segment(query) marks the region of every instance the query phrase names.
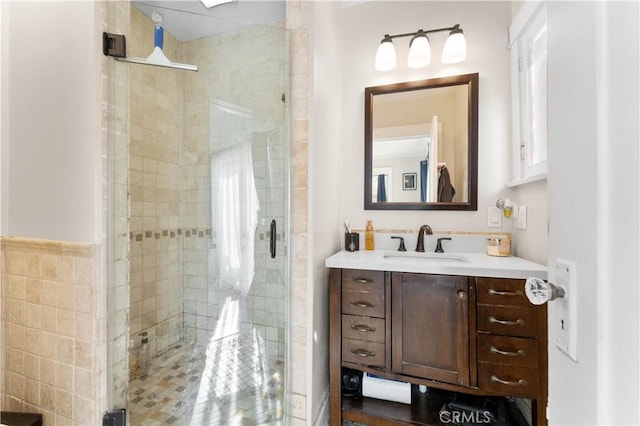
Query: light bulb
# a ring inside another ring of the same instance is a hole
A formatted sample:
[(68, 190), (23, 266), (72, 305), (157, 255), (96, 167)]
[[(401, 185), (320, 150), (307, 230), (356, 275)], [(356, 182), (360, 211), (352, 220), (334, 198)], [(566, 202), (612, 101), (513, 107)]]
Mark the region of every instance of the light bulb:
[(375, 63), (375, 69), (379, 71), (387, 71), (395, 68), (396, 64), (396, 55), (394, 46), (392, 41), (389, 35), (385, 35), (385, 38), (381, 42), (376, 54)]
[(407, 65), (412, 68), (418, 68), (426, 66), (430, 63), (431, 59), (430, 45), (429, 40), (422, 30), (419, 30), (417, 35), (413, 37), (410, 43)]
[(456, 26), (456, 28), (450, 32), (450, 34), (446, 41), (442, 54), (442, 63), (449, 64), (461, 62), (465, 61), (467, 52), (466, 41), (462, 30)]

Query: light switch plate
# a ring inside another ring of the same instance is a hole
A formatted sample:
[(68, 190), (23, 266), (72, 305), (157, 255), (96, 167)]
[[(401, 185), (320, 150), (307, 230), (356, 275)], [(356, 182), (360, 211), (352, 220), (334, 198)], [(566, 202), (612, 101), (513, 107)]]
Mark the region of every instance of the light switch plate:
[(555, 303), (554, 310), (555, 314), (553, 320), (553, 326), (555, 330), (556, 337), (555, 342), (556, 346), (571, 359), (577, 362), (577, 330), (578, 326), (577, 315), (577, 291), (576, 293), (577, 279), (576, 266), (575, 262), (559, 258), (555, 259), (555, 285), (564, 288), (565, 292), (565, 296), (557, 299), (550, 303)]
[(527, 224), (527, 210), (526, 206), (520, 204), (517, 208), (517, 214), (515, 218), (514, 228), (524, 230), (526, 230)]
[(500, 209), (496, 207), (488, 207), (488, 217), (487, 226), (493, 228), (498, 228), (502, 227), (502, 213)]

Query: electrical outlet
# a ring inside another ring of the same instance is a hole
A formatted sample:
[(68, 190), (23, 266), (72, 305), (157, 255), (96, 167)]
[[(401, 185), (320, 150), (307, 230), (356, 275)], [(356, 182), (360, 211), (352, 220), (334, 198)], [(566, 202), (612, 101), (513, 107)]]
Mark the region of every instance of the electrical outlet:
[(526, 230), (527, 224), (527, 210), (526, 206), (522, 205), (520, 205), (516, 207), (517, 215), (515, 215), (515, 219), (514, 228), (524, 230)]
[(502, 227), (502, 213), (500, 209), (496, 207), (488, 207), (488, 217), (487, 226), (493, 228), (498, 228)]
[(578, 326), (577, 315), (577, 294), (576, 290), (577, 282), (576, 264), (574, 262), (559, 258), (555, 259), (555, 284), (565, 289), (565, 296), (554, 300), (554, 311), (553, 326), (556, 332), (556, 338), (555, 343), (558, 348), (573, 360), (577, 362), (577, 330)]

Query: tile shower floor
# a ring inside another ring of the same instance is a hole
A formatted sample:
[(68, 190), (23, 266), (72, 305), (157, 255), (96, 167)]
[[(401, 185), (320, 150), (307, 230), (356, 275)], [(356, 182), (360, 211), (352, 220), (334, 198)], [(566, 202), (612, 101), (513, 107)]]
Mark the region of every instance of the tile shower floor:
[(129, 423), (133, 426), (168, 425), (186, 426), (241, 425), (283, 425), (283, 362), (279, 360), (268, 360), (265, 354), (263, 341), (255, 330), (245, 330), (235, 334), (211, 341), (208, 345), (176, 345), (151, 361), (147, 377), (143, 379), (135, 379), (130, 382), (129, 411)]

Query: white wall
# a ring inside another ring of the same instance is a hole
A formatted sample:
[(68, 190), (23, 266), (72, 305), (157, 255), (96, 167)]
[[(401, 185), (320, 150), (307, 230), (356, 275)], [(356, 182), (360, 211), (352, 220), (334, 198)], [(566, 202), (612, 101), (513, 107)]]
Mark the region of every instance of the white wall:
[[(0, 2), (0, 200), (4, 200), (4, 195), (7, 194), (7, 179), (6, 175), (8, 168), (7, 160), (8, 156), (8, 146), (3, 141), (8, 140), (8, 112), (6, 96), (7, 92), (6, 87), (8, 86), (7, 79), (7, 72), (8, 62), (6, 59), (6, 49), (8, 21), (8, 14), (4, 11), (6, 8), (6, 2)], [(6, 228), (6, 217), (7, 203), (3, 201), (0, 204), (0, 236), (3, 235)]]
[[(548, 213), (547, 190), (547, 180), (534, 182), (515, 188), (509, 198), (519, 204), (527, 207), (527, 230), (511, 229), (512, 235), (513, 252), (517, 256), (535, 262), (546, 265), (547, 261), (548, 231)], [(514, 219), (502, 219), (509, 222), (506, 226), (512, 227)]]
[[(548, 179), (550, 280), (555, 281), (554, 258), (560, 257), (577, 262), (577, 292), (567, 296), (577, 298), (578, 331), (577, 362), (572, 361), (555, 347), (556, 326), (549, 324), (549, 419), (551, 425), (613, 424), (640, 424), (638, 379), (640, 375), (638, 340), (640, 332), (639, 321), (638, 260), (640, 212), (638, 202), (639, 72), (639, 12), (637, 3), (581, 2), (549, 2), (549, 57), (548, 140), (549, 172)], [(553, 302), (549, 306), (551, 319), (560, 304)]]
[(101, 145), (100, 112), (100, 48), (101, 30), (97, 25), (94, 2), (4, 2), (2, 63), (3, 68), (2, 179), (2, 235), (82, 242), (94, 242), (98, 240), (101, 200), (100, 149)]
[[(437, 230), (500, 230), (486, 227), (488, 206), (493, 206), (498, 197), (507, 192), (504, 188), (510, 174), (510, 70), (507, 31), (511, 21), (511, 7), (509, 2), (462, 2), (428, 1), (416, 2), (376, 1), (345, 8), (342, 14), (342, 166), (343, 172), (341, 221), (348, 219), (356, 228), (364, 228), (367, 219), (373, 219), (376, 229), (401, 227), (417, 230), (421, 224), (427, 223)], [(479, 157), (478, 212), (404, 211), (364, 211), (364, 87), (473, 72), (479, 72)], [(379, 72), (374, 69), (374, 60), (377, 47), (385, 33), (397, 34), (450, 26), (460, 24), (464, 31), (468, 47), (468, 58), (466, 62), (447, 66), (441, 64), (439, 59), (447, 32), (431, 35), (432, 62), (428, 67), (415, 70), (405, 66), (410, 38), (401, 38), (394, 41), (398, 57), (398, 67), (393, 71)], [(334, 225), (335, 232), (340, 232), (339, 222)]]

